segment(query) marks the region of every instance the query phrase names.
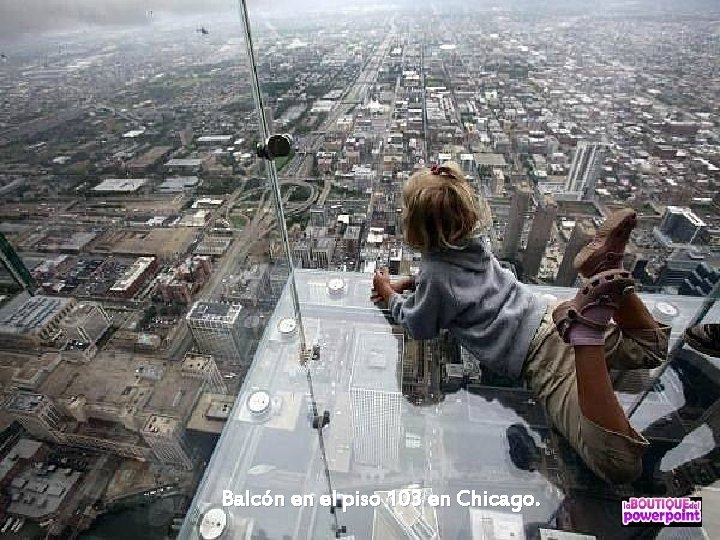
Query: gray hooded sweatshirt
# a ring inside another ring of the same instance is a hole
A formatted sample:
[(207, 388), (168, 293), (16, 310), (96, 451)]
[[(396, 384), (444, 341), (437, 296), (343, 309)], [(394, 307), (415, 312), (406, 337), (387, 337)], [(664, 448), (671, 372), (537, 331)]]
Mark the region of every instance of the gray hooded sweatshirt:
[(414, 293), (406, 297), (396, 293), (389, 299), (389, 308), (394, 320), (406, 327), (413, 339), (430, 339), (438, 335), (440, 329), (447, 329), (481, 364), (502, 375), (519, 378), (533, 337), (546, 310), (546, 303), (537, 297), (508, 270), (502, 268), (497, 260), (487, 248), (483, 236), (475, 236), (469, 240), (463, 249), (444, 250), (425, 254)]

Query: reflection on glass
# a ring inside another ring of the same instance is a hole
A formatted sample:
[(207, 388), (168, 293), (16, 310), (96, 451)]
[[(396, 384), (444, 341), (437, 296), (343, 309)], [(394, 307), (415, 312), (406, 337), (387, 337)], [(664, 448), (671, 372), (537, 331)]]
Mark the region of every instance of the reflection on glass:
[[(440, 531), (442, 537), (458, 537), (489, 520), (489, 527), (509, 527), (533, 538), (542, 529), (591, 531), (599, 537), (620, 535), (619, 500), (634, 493), (677, 495), (689, 494), (695, 485), (690, 475), (705, 475), (701, 486), (713, 482), (710, 404), (715, 402), (714, 383), (706, 382), (701, 395), (682, 405), (652, 406), (652, 401), (680, 403), (699, 382), (700, 373), (690, 365), (665, 371), (666, 376), (683, 369), (675, 391), (650, 397), (638, 413), (638, 427), (652, 443), (646, 462), (647, 470), (635, 486), (610, 486), (593, 475), (550, 424), (543, 409), (531, 393), (481, 368), (445, 334), (433, 341), (415, 342), (370, 302), (367, 291), (372, 279), (369, 275), (302, 270), (295, 276), (309, 340), (321, 347), (320, 359), (310, 366), (318, 410), (328, 411), (330, 420), (323, 433), (329, 474), (345, 505), (337, 514), (340, 524), (357, 537), (370, 538), (375, 534), (409, 535), (406, 520), (422, 530)], [(295, 359), (297, 336), (286, 322), (293, 306), (286, 290), (269, 325), (238, 401), (241, 411), (230, 421), (194, 503), (198, 518), (222, 500), (223, 491), (284, 494), (302, 493), (313, 495), (316, 509), (228, 506), (224, 511), (232, 519), (251, 519), (256, 533), (273, 539), (291, 535), (333, 538), (329, 509), (318, 505), (325, 488), (324, 473), (309, 412), (306, 381)], [(531, 495), (537, 503), (514, 512), (482, 505), (484, 491), (489, 495)], [(244, 410), (259, 388), (276, 397), (277, 408), (267, 417), (255, 419)], [(682, 313), (690, 317), (700, 302), (690, 298), (679, 304)], [(685, 440), (686, 427), (664, 420), (679, 414), (693, 435)], [(537, 294), (569, 294), (571, 289), (537, 288)], [(400, 496), (421, 497), (421, 504), (401, 506)], [(378, 494), (380, 504), (362, 506), (362, 497)], [(645, 296), (648, 306), (672, 299), (666, 296)], [(197, 521), (185, 523), (187, 537), (196, 537)], [(450, 502), (445, 506), (430, 495), (447, 496)], [(473, 500), (466, 489), (480, 497), (473, 506), (461, 506)], [(345, 285), (340, 295), (333, 285), (339, 280)], [(673, 337), (683, 328), (681, 323), (673, 327)], [(695, 354), (699, 366), (708, 360)], [(681, 474), (673, 464), (692, 472)]]

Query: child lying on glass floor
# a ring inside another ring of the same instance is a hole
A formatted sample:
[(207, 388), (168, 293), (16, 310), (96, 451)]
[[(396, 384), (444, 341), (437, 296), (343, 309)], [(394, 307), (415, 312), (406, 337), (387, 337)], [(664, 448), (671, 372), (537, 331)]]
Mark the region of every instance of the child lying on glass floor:
[[(633, 279), (622, 267), (624, 249), (638, 218), (630, 208), (610, 215), (592, 242), (581, 250), (573, 264), (587, 282), (572, 299), (550, 307), (500, 264), (487, 248), (481, 231), (492, 224), (487, 204), (480, 200), (457, 165), (450, 163), (415, 172), (403, 189), (403, 222), (406, 242), (423, 253), (422, 267), (416, 279), (407, 278), (392, 282), (386, 269), (376, 271), (373, 282), (373, 301), (386, 302), (394, 319), (416, 339), (431, 339), (445, 328), (483, 365), (499, 373), (523, 380), (545, 407), (551, 421), (598, 476), (611, 483), (629, 483), (639, 476), (642, 469), (641, 458), (649, 442), (632, 428), (613, 391), (607, 369), (655, 368), (666, 358), (670, 328), (655, 321), (635, 292)], [(400, 295), (405, 289), (414, 291), (408, 297)]]

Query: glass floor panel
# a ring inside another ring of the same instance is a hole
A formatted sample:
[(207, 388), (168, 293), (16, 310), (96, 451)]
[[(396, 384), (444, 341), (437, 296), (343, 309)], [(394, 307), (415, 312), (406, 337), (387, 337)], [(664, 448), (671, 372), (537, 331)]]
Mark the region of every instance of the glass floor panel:
[[(446, 335), (424, 343), (411, 340), (369, 300), (370, 274), (297, 271), (295, 276), (308, 343), (317, 345), (320, 357), (302, 366), (288, 286), (283, 294), (261, 340), (255, 358), (181, 532), (181, 538), (205, 538), (214, 516), (216, 538), (333, 538), (338, 537), (371, 538), (474, 538), (489, 526), (535, 538), (543, 528), (577, 531), (603, 538), (628, 538), (640, 531), (620, 527), (620, 499), (638, 490), (687, 495), (697, 484), (709, 485), (716, 474), (711, 459), (715, 447), (705, 411), (717, 395), (717, 384), (707, 376), (718, 368), (705, 357), (684, 349), (631, 418), (634, 425), (651, 439), (647, 475), (635, 486), (610, 486), (594, 477), (560, 435), (549, 426), (543, 410), (527, 390), (468, 367), (467, 358)], [(703, 300), (695, 298), (643, 295), (651, 310), (663, 302), (678, 310), (672, 320), (674, 340)], [(565, 299), (573, 289), (533, 287), (537, 293)], [(329, 423), (322, 431), (322, 444), (313, 423), (313, 404), (321, 418), (326, 411)], [(508, 496), (509, 507), (491, 507), (485, 496)], [(346, 506), (330, 513), (331, 492), (342, 495)], [(703, 400), (692, 399), (690, 389), (704, 379)], [(529, 505), (520, 509), (513, 495), (524, 496)], [(292, 495), (309, 495), (306, 499), (294, 507)], [(629, 390), (622, 401), (630, 403), (636, 394)], [(522, 463), (538, 463), (530, 472)]]

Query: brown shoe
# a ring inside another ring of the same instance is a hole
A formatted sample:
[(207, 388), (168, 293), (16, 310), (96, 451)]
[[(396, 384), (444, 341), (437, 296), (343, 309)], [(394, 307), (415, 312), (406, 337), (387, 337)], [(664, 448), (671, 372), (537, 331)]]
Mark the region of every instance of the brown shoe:
[(623, 297), (635, 291), (634, 281), (630, 276), (629, 272), (621, 269), (612, 269), (593, 276), (582, 289), (578, 290), (574, 299), (561, 303), (554, 309), (552, 317), (556, 327), (562, 339), (569, 343), (568, 333), (573, 324), (580, 324), (596, 330), (603, 331), (607, 328), (606, 324), (599, 323), (584, 316), (585, 312), (592, 306), (603, 305), (617, 310)]
[(583, 277), (588, 278), (594, 275), (607, 270), (621, 268), (625, 250), (631, 232), (637, 224), (637, 215), (635, 211), (629, 208), (625, 208), (610, 215), (599, 229), (593, 240), (578, 253), (574, 260), (574, 267)]
[(716, 323), (709, 323), (705, 324), (699, 324), (685, 330), (685, 339), (687, 344), (695, 350), (716, 358), (720, 358), (720, 324)]

